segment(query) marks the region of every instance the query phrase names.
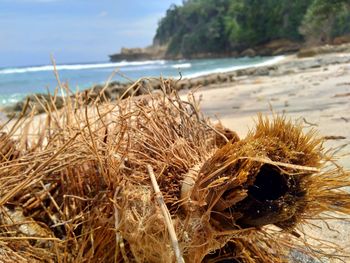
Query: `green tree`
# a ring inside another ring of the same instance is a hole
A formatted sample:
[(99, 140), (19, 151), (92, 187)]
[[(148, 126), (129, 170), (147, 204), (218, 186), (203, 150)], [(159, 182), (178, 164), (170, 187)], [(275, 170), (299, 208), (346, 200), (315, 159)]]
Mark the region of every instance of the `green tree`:
[(296, 41), (302, 40), (302, 37), (298, 31), (298, 28), (303, 17), (311, 1), (312, 0), (298, 1), (279, 0), (281, 1), (271, 0), (262, 1), (256, 0), (242, 0), (238, 1), (234, 1), (229, 10), (227, 16), (227, 28), (233, 48), (238, 46), (236, 45), (253, 46), (267, 42), (276, 39), (284, 38)]
[(332, 38), (338, 34), (343, 34), (349, 31), (349, 1), (347, 0), (314, 0), (307, 11), (303, 20), (300, 28), (300, 32), (304, 35), (307, 41), (311, 44), (315, 44), (330, 43)]
[(349, 0), (263, 0), (187, 0), (180, 6), (172, 5), (168, 10), (165, 17), (161, 19), (154, 39), (154, 44), (167, 45), (167, 51), (168, 55), (191, 57), (200, 54), (213, 53), (217, 54), (243, 50), (247, 48), (259, 46), (276, 39), (286, 39), (294, 41), (314, 40), (327, 42), (335, 36), (350, 32)]

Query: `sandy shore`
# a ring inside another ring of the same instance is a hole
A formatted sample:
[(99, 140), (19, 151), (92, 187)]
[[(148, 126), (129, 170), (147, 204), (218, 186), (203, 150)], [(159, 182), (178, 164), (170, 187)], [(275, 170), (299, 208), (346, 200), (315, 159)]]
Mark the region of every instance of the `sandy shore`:
[[(202, 88), (196, 93), (198, 98), (201, 98), (201, 109), (210, 117), (220, 119), (225, 126), (234, 130), (243, 138), (253, 126), (256, 115), (260, 112), (266, 115), (279, 114), (284, 114), (294, 120), (303, 122), (306, 129), (313, 128), (319, 131), (320, 136), (329, 137), (325, 144), (326, 149), (332, 148), (337, 149), (337, 154), (343, 166), (350, 170), (350, 62), (331, 65), (321, 65), (304, 69), (296, 68), (283, 74), (272, 73), (264, 76), (247, 76), (237, 77), (235, 82)], [(288, 63), (295, 60), (300, 61), (316, 61), (320, 58), (300, 59), (288, 57)], [(337, 54), (332, 56), (345, 57), (350, 56), (350, 54)], [(287, 62), (283, 60), (282, 65)]]

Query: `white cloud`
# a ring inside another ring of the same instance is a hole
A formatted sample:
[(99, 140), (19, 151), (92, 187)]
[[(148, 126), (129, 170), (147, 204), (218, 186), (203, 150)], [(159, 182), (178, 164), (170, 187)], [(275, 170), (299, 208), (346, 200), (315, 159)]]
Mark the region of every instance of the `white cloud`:
[(108, 16), (108, 12), (106, 11), (102, 11), (96, 16), (100, 17), (104, 17)]

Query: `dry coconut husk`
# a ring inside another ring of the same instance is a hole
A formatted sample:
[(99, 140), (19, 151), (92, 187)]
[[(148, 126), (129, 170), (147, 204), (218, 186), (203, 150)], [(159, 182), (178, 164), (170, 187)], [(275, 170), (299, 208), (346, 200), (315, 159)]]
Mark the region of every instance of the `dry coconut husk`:
[(302, 229), (304, 225), (313, 225), (313, 220), (328, 220), (330, 211), (333, 218), (342, 218), (350, 213), (350, 195), (344, 188), (350, 186), (349, 173), (335, 165), (331, 168), (332, 159), (324, 154), (321, 140), (313, 131), (303, 134), (301, 125), (292, 123), (279, 115), (269, 119), (259, 115), (255, 129), (242, 139), (221, 124), (215, 125), (202, 115), (193, 95), (183, 101), (172, 88), (175, 84), (168, 80), (161, 83), (163, 92), (128, 98), (112, 103), (86, 105), (81, 97), (66, 96), (63, 110), (54, 111), (48, 106), (46, 115), (34, 117), (21, 115), (17, 121), (2, 128), (0, 139), (1, 149), (0, 168), (0, 245), (0, 261), (11, 262), (220, 262), (227, 259), (231, 262), (289, 262), (289, 251), (294, 250), (316, 257), (341, 257), (345, 260), (347, 255), (336, 253), (336, 247), (329, 243), (315, 249)]

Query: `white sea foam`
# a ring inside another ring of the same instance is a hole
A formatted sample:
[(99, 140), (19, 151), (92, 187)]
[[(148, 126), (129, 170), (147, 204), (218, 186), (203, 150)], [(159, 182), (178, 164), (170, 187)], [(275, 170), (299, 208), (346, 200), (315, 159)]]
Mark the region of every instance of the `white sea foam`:
[(17, 102), (22, 100), (25, 96), (25, 94), (15, 93), (14, 94), (8, 95), (1, 95), (0, 93), (0, 105), (4, 105), (13, 104)]
[(173, 68), (177, 68), (175, 69), (180, 68), (190, 68), (192, 66), (191, 63), (179, 63), (181, 64), (177, 64), (170, 66)]
[(218, 68), (211, 70), (202, 71), (194, 73), (189, 74), (185, 74), (184, 77), (189, 78), (193, 78), (197, 77), (214, 73), (223, 73), (237, 70), (247, 68), (254, 67), (258, 67), (272, 65), (281, 61), (286, 57), (282, 55), (281, 56), (277, 56), (270, 59), (266, 61), (259, 63), (253, 64), (255, 63), (250, 64), (233, 66), (233, 67), (222, 68)]
[[(162, 65), (166, 63), (166, 61), (164, 60), (151, 60), (147, 61), (135, 61), (133, 62), (123, 61), (115, 63), (105, 63), (87, 64), (83, 64), (61, 65), (57, 65), (56, 68), (58, 70), (78, 70), (95, 69), (110, 68), (125, 67), (132, 66), (155, 65)], [(21, 68), (14, 68), (0, 69), (0, 74), (13, 74), (33, 72), (46, 71), (53, 71), (54, 67), (51, 65), (47, 65), (43, 66), (37, 66)]]
[[(284, 56), (277, 56), (260, 63), (249, 62), (249, 59), (238, 60), (232, 59), (232, 63), (236, 63), (236, 66), (229, 66), (225, 61), (226, 66), (222, 66), (221, 61), (212, 60), (190, 61), (186, 60), (170, 61), (161, 60), (151, 61), (146, 61), (130, 62), (124, 61), (116, 63), (107, 63), (63, 65), (57, 65), (57, 70), (85, 70), (89, 74), (89, 70), (102, 69), (98, 71), (112, 71), (112, 69), (119, 67), (126, 75), (130, 74), (134, 74), (136, 78), (144, 76), (145, 72), (155, 75), (162, 74), (165, 76), (177, 76), (176, 69), (183, 69), (184, 73), (183, 76), (188, 78), (192, 77), (196, 77), (213, 73), (227, 72), (250, 67), (256, 67), (270, 65), (274, 64), (284, 59)], [(30, 75), (26, 76), (25, 73), (32, 72), (53, 72), (53, 65), (47, 65), (45, 66), (37, 66), (22, 68), (14, 68), (0, 69), (0, 106), (20, 101), (23, 97), (29, 93), (38, 92), (37, 86), (33, 87), (33, 82)], [(96, 82), (102, 81), (97, 78), (95, 82), (92, 79), (87, 82), (79, 76), (71, 81), (85, 87), (91, 86)], [(48, 83), (54, 83), (52, 79), (42, 74), (43, 80), (38, 85), (44, 86)], [(20, 81), (16, 84), (17, 76), (21, 76)], [(12, 74), (9, 79), (3, 74)], [(24, 87), (26, 88), (27, 92), (21, 93)], [(91, 72), (92, 77), (97, 72)], [(11, 84), (11, 90), (6, 86)], [(244, 65), (238, 63), (249, 63)], [(203, 66), (207, 69), (202, 70)], [(23, 76), (20, 75), (22, 72)]]

